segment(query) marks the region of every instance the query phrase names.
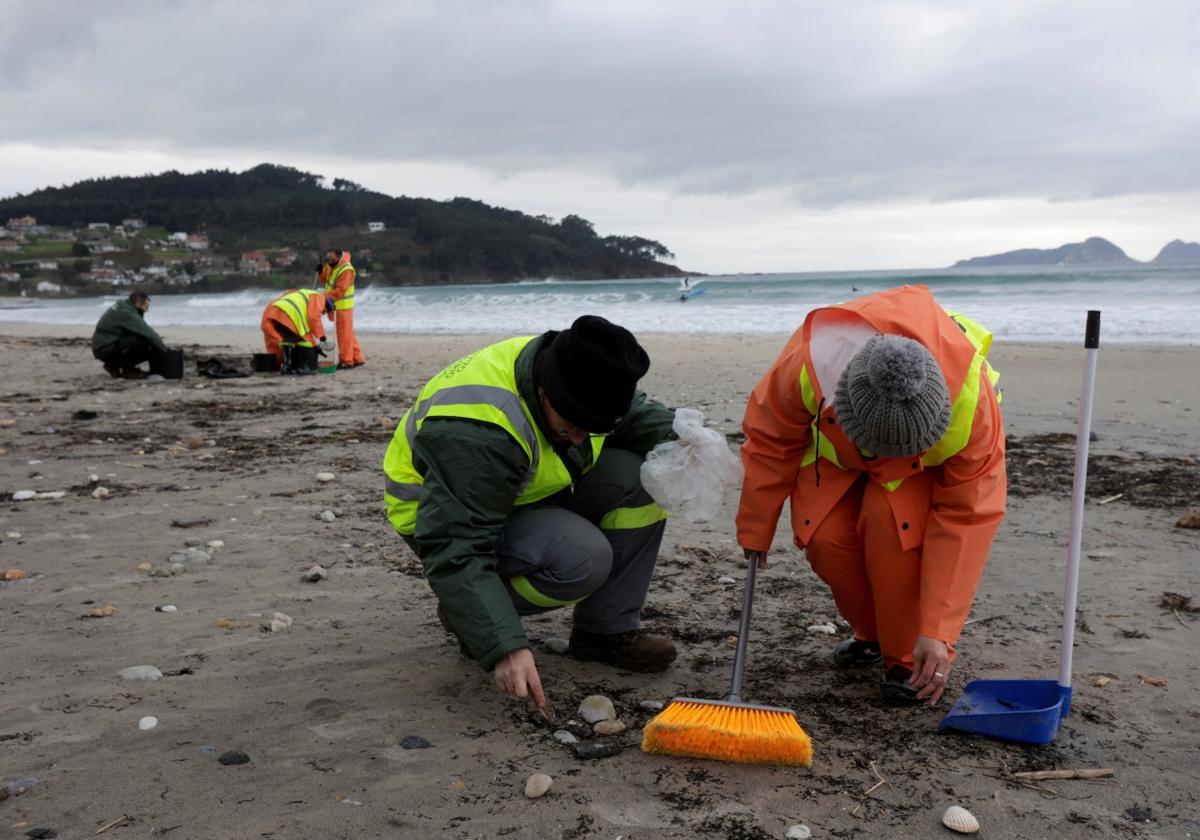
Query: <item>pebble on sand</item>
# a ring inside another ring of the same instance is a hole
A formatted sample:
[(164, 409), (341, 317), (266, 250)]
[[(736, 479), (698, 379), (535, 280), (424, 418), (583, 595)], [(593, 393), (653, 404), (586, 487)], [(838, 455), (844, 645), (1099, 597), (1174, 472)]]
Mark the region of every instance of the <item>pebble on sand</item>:
[(123, 669), (119, 672), (119, 676), (124, 680), (137, 681), (153, 681), (160, 680), (163, 676), (162, 672), (156, 667), (147, 665), (138, 665)]
[(0, 580), (9, 581), (17, 581), (27, 578), (27, 574), (25, 571), (18, 569), (8, 569), (6, 570), (0, 571)]
[(723, 584), (732, 584), (736, 582), (734, 578), (729, 576), (723, 576), (719, 577), (717, 582)]
[(524, 795), (530, 799), (536, 799), (545, 795), (550, 789), (553, 783), (553, 779), (549, 775), (541, 773), (534, 773), (527, 778), (524, 789)]
[(104, 499), (110, 496), (112, 492), (106, 487), (100, 486), (95, 488), (91, 494), (92, 497), (99, 500)]
[(249, 763), (251, 759), (248, 755), (243, 752), (237, 751), (227, 751), (219, 756), (218, 760), (220, 764), (228, 766), (233, 765), (239, 765)]
[(185, 446), (190, 449), (196, 449), (205, 445), (205, 439), (202, 435), (196, 434), (192, 434), (185, 437), (183, 440)]
[(330, 472), (318, 472), (315, 477), (318, 482), (326, 483), (335, 480), (335, 475)]
[(217, 539), (207, 541), (206, 546), (215, 551), (222, 549), (225, 545), (224, 541)]
[(173, 613), (177, 611), (177, 607), (174, 605), (167, 604), (169, 605), (162, 605), (155, 608), (157, 612), (168, 613)]
[(601, 740), (580, 742), (574, 746), (574, 751), (577, 758), (588, 760), (614, 756), (619, 754), (622, 750), (622, 746), (618, 740), (605, 739)]
[(331, 510), (322, 510), (319, 515), (319, 519), (325, 522), (334, 522), (337, 518), (336, 514)]
[(301, 579), (310, 582), (317, 582), (328, 577), (328, 573), (324, 568), (319, 565), (314, 565), (301, 573)]
[(639, 702), (639, 708), (645, 711), (652, 712), (657, 712), (662, 710), (665, 706), (664, 702), (655, 700), (644, 700)]
[(811, 829), (806, 824), (795, 824), (789, 827), (785, 836), (790, 840), (808, 840), (812, 835)]
[(625, 731), (626, 727), (623, 721), (619, 720), (603, 720), (596, 723), (593, 728), (594, 733), (601, 736), (607, 736), (619, 734)]
[(30, 500), (36, 498), (37, 494), (34, 490), (17, 490), (12, 495), (12, 500), (18, 502)]
[(290, 629), (293, 623), (293, 619), (285, 614), (278, 612), (274, 612), (269, 621), (262, 623), (262, 629), (267, 632), (276, 633)]
[(815, 624), (807, 627), (808, 632), (818, 634), (835, 635), (837, 632), (837, 628), (832, 624)]
[(427, 739), (417, 735), (404, 736), (399, 745), (404, 749), (408, 750), (413, 749), (425, 749), (433, 746)]
[(578, 742), (579, 739), (573, 734), (566, 730), (559, 730), (554, 732), (553, 737), (558, 743), (565, 745), (572, 745)]
[(547, 638), (544, 643), (545, 647), (555, 653), (564, 654), (569, 650), (569, 641), (561, 638)]
[(139, 719), (138, 726), (139, 730), (144, 731), (150, 730), (156, 727), (158, 723), (158, 719), (153, 716), (146, 716)]
[(581, 702), (578, 713), (583, 720), (591, 724), (606, 720), (613, 720), (617, 717), (614, 705), (610, 699), (601, 695), (593, 695), (586, 698)]
[(1200, 529), (1200, 510), (1185, 512), (1176, 523), (1176, 527), (1195, 529)]

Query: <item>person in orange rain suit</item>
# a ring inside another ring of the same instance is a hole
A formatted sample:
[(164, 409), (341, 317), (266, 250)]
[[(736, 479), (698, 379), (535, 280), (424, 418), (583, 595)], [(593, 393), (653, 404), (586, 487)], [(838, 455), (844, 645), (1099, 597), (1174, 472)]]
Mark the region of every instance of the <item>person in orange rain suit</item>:
[(886, 664), (881, 690), (887, 704), (936, 703), (944, 692), (955, 649), (1006, 505), (1005, 444), (995, 372), (985, 359), (992, 337), (979, 323), (941, 308), (925, 286), (903, 286), (812, 311), (750, 396), (744, 418), (744, 482), (737, 518), (737, 538), (748, 559), (764, 568), (785, 499), (790, 500), (794, 544), (804, 549), (814, 571), (829, 585), (838, 610), (855, 632), (835, 649), (834, 661), (841, 666)]
[(328, 313), (332, 318), (334, 302), (320, 292), (308, 289), (293, 289), (283, 293), (271, 301), (264, 309), (260, 325), (264, 338), (265, 352), (274, 354), (283, 369), (285, 359), (283, 343), (316, 346), (326, 341), (325, 331), (321, 319), (322, 314)]
[(339, 357), (338, 370), (353, 368), (365, 364), (365, 359), (353, 330), (353, 314), (356, 271), (350, 261), (350, 252), (330, 248), (326, 253), (325, 259), (319, 270), (318, 281), (323, 287), (325, 294), (335, 302), (336, 316), (336, 329)]

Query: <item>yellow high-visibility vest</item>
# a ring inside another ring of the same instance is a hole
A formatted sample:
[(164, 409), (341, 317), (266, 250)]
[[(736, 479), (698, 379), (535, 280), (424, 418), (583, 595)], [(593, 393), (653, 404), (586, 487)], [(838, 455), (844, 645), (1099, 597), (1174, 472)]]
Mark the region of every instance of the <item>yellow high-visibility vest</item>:
[(308, 301), (314, 295), (321, 295), (318, 291), (307, 289), (301, 289), (286, 293), (275, 300), (271, 305), (280, 310), (286, 315), (293, 326), (293, 330), (301, 339), (298, 346), (313, 347), (312, 342), (303, 339), (313, 331), (308, 314)]
[[(347, 262), (334, 267), (325, 281), (325, 291), (327, 295), (332, 292), (339, 277), (348, 270), (354, 271), (353, 266)], [(335, 309), (340, 310), (352, 309), (354, 305), (355, 284), (353, 279), (341, 297), (335, 301)]]
[[(423, 495), (423, 477), (413, 466), (412, 447), (417, 433), (425, 421), (432, 417), (462, 418), (488, 423), (504, 429), (520, 446), (529, 460), (527, 473), (515, 504), (521, 507), (546, 498), (573, 484), (572, 474), (537, 425), (529, 408), (519, 394), (514, 367), (519, 353), (534, 338), (517, 337), (488, 346), (449, 365), (425, 385), (414, 404), (400, 420), (384, 458), (385, 499), (389, 521), (399, 534), (410, 535), (414, 533), (419, 505)], [(591, 439), (592, 466), (599, 457), (605, 438), (594, 435)]]

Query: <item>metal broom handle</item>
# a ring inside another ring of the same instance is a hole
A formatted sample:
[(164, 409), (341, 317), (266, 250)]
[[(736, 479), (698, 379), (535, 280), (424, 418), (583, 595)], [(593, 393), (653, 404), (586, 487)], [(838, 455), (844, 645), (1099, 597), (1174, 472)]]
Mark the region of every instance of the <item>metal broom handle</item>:
[(739, 625), (733, 668), (730, 691), (724, 700), (736, 703), (741, 703), (740, 692), (743, 674), (749, 627), (751, 618), (753, 597), (758, 562), (756, 554), (748, 558), (748, 569), (743, 596), (742, 610)]
[(1086, 364), (1079, 405), (1079, 426), (1076, 445), (1066, 580), (1064, 590), (1063, 624), (1058, 685), (1063, 688), (1071, 688), (1073, 649), (1086, 484), (1088, 453), (1092, 418), (1094, 385), (1099, 345), (1100, 310), (1089, 310), (1087, 316), (1084, 346), (1087, 352)]

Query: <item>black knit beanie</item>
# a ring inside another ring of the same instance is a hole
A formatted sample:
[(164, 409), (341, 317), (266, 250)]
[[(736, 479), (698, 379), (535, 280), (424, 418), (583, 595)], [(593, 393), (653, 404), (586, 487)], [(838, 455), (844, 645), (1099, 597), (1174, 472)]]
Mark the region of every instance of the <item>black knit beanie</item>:
[(539, 352), (535, 368), (535, 382), (543, 388), (553, 409), (570, 423), (592, 433), (609, 432), (618, 425), (630, 408), (638, 380), (647, 372), (650, 363), (648, 355), (628, 330), (599, 316), (587, 315), (578, 318), (571, 327), (552, 335), (549, 345)]

